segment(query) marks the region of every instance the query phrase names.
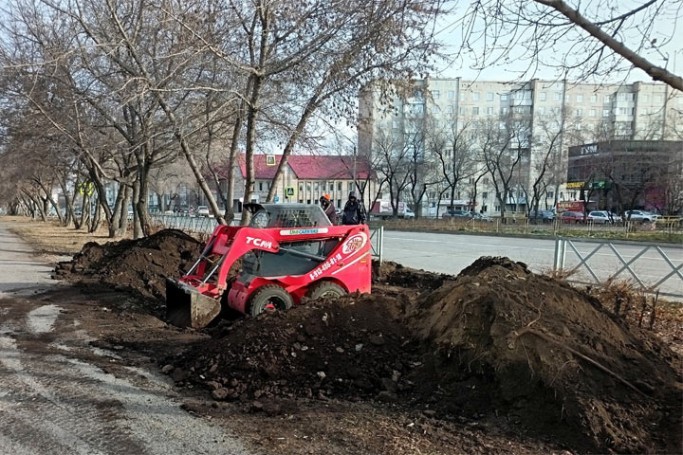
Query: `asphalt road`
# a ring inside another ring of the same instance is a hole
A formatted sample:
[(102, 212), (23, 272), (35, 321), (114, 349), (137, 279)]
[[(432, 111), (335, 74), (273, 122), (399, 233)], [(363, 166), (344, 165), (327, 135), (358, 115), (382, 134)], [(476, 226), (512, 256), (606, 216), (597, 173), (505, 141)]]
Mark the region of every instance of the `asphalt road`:
[[(457, 274), (481, 256), (506, 256), (514, 260), (526, 263), (534, 272), (546, 272), (552, 270), (555, 251), (555, 239), (540, 239), (451, 234), (384, 231), (384, 258), (411, 267), (439, 273)], [(628, 263), (646, 248), (645, 252), (631, 263), (630, 267), (636, 276), (646, 286), (652, 286), (669, 275), (658, 287), (661, 292), (683, 295), (683, 248), (669, 245), (636, 246), (629, 244), (614, 243), (615, 252), (606, 244), (583, 242), (577, 239), (571, 242), (581, 256), (585, 257), (599, 247), (587, 261), (588, 265), (599, 280), (604, 280), (619, 271), (623, 265), (616, 253)], [(569, 244), (565, 257), (565, 267), (570, 269), (578, 265), (581, 259)], [(582, 265), (572, 277), (578, 281), (589, 282), (595, 280), (586, 267)], [(624, 279), (636, 280), (629, 272), (625, 270), (617, 276)]]

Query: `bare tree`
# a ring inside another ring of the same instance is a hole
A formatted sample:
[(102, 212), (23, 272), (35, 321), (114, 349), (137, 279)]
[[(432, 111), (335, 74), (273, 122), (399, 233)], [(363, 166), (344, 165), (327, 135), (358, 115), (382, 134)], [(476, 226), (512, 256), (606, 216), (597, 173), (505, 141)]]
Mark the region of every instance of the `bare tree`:
[(430, 137), (429, 148), (430, 152), (436, 159), (439, 165), (439, 174), (445, 184), (444, 189), (449, 196), (449, 206), (453, 207), (457, 192), (461, 184), (477, 173), (477, 159), (474, 141), (475, 125), (467, 123), (460, 126), (454, 121), (449, 121), (447, 126), (434, 132)]
[(377, 135), (373, 146), (375, 170), (380, 180), (386, 183), (394, 216), (398, 213), (399, 204), (402, 200), (402, 197), (409, 184), (409, 180), (411, 171), (411, 152), (401, 135), (397, 136), (380, 130)]
[[(463, 43), (457, 57), (477, 61), (476, 66), (482, 68), (513, 59), (528, 62), (527, 73), (532, 73), (539, 67), (555, 67), (562, 76), (580, 79), (591, 77), (614, 77), (615, 72), (639, 68), (654, 80), (661, 81), (678, 90), (683, 90), (683, 78), (667, 69), (668, 61), (674, 57), (666, 51), (668, 45), (675, 45), (675, 25), (681, 21), (681, 9), (679, 0), (650, 0), (634, 4), (617, 0), (602, 0), (590, 2), (572, 2), (561, 0), (476, 0), (470, 2), (466, 12), (452, 25), (463, 30)], [(664, 66), (655, 64), (648, 56), (653, 55), (665, 62)]]
[(528, 165), (530, 146), (530, 120), (528, 116), (510, 113), (504, 116), (498, 121), (492, 120), (482, 121), (477, 124), (478, 136), (478, 147), (482, 162), (490, 175), (496, 194), (496, 198), (500, 204), (501, 218), (505, 219), (506, 206), (511, 203), (516, 206), (520, 190), (517, 186), (523, 186), (526, 182), (522, 176), (522, 166), (526, 161)]

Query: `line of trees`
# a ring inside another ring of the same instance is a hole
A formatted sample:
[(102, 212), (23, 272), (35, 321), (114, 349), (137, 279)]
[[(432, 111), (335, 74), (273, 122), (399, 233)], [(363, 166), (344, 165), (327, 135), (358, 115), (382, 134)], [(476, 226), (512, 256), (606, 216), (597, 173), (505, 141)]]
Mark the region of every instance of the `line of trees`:
[[(84, 221), (92, 230), (104, 221), (112, 237), (126, 229), (128, 206), (134, 207), (134, 236), (148, 235), (148, 203), (151, 190), (166, 191), (189, 173), (220, 222), (233, 220), (234, 179), (231, 171), (221, 175), (220, 169), (234, 169), (239, 154), (245, 155), (246, 177), (243, 198), (250, 201), (254, 185), (254, 153), (272, 151), (273, 144), (284, 144), (275, 180), (280, 178), (288, 157), (296, 147), (314, 147), (321, 119), (355, 118), (355, 93), (373, 79), (403, 79), (429, 70), (430, 57), (438, 50), (433, 34), (433, 23), (444, 7), (442, 0), (321, 1), (257, 0), (246, 2), (227, 0), (134, 0), (123, 2), (112, 0), (12, 0), (3, 13), (0, 86), (3, 166), (0, 193), (15, 208), (20, 204), (44, 216), (51, 208), (62, 216), (51, 191), (59, 186), (67, 197), (65, 223), (73, 222), (76, 206), (84, 207), (76, 225)], [(221, 178), (228, 178), (227, 190), (213, 195)]]
[[(485, 202), (497, 204), (502, 219), (509, 210), (530, 212), (557, 207), (561, 188), (568, 178), (567, 146), (599, 142), (615, 144), (615, 150), (588, 159), (581, 175), (568, 176), (573, 181), (580, 176), (586, 187), (575, 195), (588, 201), (600, 196), (602, 204), (610, 204), (607, 208), (617, 211), (640, 208), (645, 200), (660, 212), (675, 214), (683, 211), (683, 149), (672, 144), (666, 153), (652, 151), (628, 152), (630, 136), (626, 140), (605, 121), (597, 122), (593, 127), (581, 126), (581, 118), (567, 114), (574, 111), (569, 105), (562, 110), (537, 116), (512, 110), (503, 115), (476, 120), (454, 117), (440, 120), (429, 113), (421, 116), (407, 116), (406, 125), (380, 126), (375, 131), (372, 152), (374, 168), (384, 190), (380, 189), (384, 198), (389, 197), (396, 217), (399, 202), (404, 201), (414, 205), (417, 217), (423, 212), (419, 209), (428, 201), (435, 203), (437, 209), (443, 205), (454, 208), (459, 205), (468, 210), (480, 210), (477, 199), (482, 187), (494, 194)], [(608, 182), (604, 188), (595, 188), (593, 182)], [(677, 138), (671, 129), (667, 137)], [(645, 133), (641, 140), (651, 140)], [(607, 191), (612, 191), (607, 201)]]

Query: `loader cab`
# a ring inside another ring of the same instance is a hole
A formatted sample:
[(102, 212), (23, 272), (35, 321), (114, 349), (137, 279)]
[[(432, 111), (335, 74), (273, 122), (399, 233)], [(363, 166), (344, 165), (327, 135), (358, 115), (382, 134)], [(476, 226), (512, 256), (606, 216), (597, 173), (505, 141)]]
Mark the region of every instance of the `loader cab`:
[[(271, 253), (259, 250), (248, 253), (242, 258), (243, 279), (248, 280), (256, 276), (265, 277), (271, 277), (287, 275), (299, 275), (307, 273), (320, 264), (338, 243), (338, 239), (318, 240), (280, 243), (281, 251), (277, 253)], [(320, 206), (304, 204), (261, 204), (251, 203), (244, 206), (252, 215), (249, 227), (262, 229), (275, 228), (321, 228), (333, 226)]]

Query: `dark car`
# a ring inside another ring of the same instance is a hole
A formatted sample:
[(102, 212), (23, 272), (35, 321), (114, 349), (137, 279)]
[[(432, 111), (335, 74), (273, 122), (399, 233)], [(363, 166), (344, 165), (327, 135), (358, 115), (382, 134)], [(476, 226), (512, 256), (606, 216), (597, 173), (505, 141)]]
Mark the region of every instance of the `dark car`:
[(472, 216), (471, 212), (463, 210), (453, 210), (449, 209), (444, 213), (442, 214), (442, 218), (445, 219), (462, 219), (471, 218)]
[(566, 211), (561, 214), (560, 219), (563, 223), (585, 223), (586, 218), (584, 213), (580, 212), (570, 211)]
[(552, 223), (555, 219), (555, 213), (550, 210), (532, 210), (529, 214), (528, 219), (533, 222)]

